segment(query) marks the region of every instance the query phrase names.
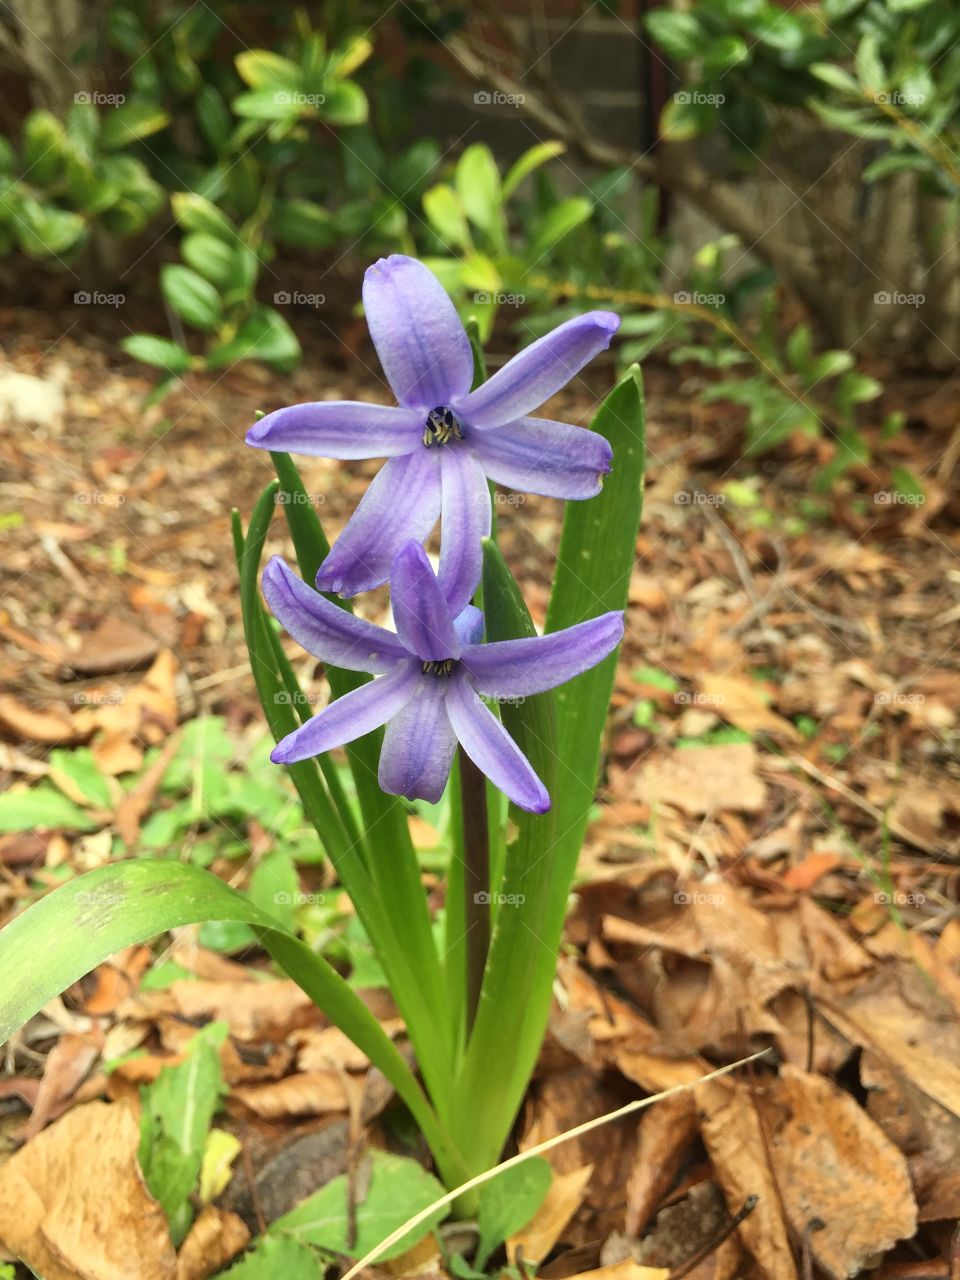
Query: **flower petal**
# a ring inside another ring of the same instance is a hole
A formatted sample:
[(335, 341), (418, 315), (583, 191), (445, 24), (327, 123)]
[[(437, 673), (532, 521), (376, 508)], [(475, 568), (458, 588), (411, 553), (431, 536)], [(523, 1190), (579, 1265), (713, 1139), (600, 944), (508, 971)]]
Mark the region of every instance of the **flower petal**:
[(464, 609), (454, 620), (454, 627), (463, 645), (478, 645), (483, 638), (484, 620), (482, 612), (476, 607), (468, 604)]
[(398, 636), (350, 613), (322, 596), (293, 572), (279, 556), (274, 556), (264, 569), (262, 581), (264, 595), (274, 615), (301, 646), (316, 657), (342, 668), (376, 674), (388, 671), (409, 655)]
[(548, 420), (526, 417), (504, 427), (475, 432), (471, 441), (475, 453), (489, 479), (520, 491), (567, 499), (583, 499), (593, 497), (601, 490), (602, 476), (610, 471), (612, 449), (605, 437), (588, 429)]
[(535, 813), (545, 813), (550, 807), (550, 797), (534, 770), (502, 725), (484, 704), (465, 679), (453, 677), (447, 685), (446, 706), (456, 736), (469, 757), (484, 774), (519, 807)]
[(387, 580), (396, 551), (409, 539), (422, 541), (434, 527), (440, 510), (440, 466), (434, 450), (421, 449), (404, 457), (390, 458), (375, 478), (318, 572), (316, 583), (318, 589), (350, 596), (375, 587)]
[(254, 447), (338, 459), (360, 459), (403, 455), (412, 451), (421, 441), (423, 425), (420, 415), (408, 409), (349, 401), (329, 401), (298, 404), (269, 413), (248, 430), (245, 443)]
[(380, 727), (403, 709), (414, 693), (421, 674), (415, 662), (410, 661), (397, 667), (390, 673), (364, 684), (331, 703), (299, 728), (281, 740), (271, 753), (270, 759), (275, 763), (286, 764), (298, 762), (354, 740)]
[(369, 330), (389, 384), (401, 405), (425, 411), (445, 405), (468, 391), (473, 377), (473, 358), (469, 340), (454, 305), (436, 277), (419, 261), (396, 253), (373, 264), (364, 274), (363, 299)]
[(391, 604), (398, 635), (407, 649), (423, 661), (433, 661), (460, 657), (461, 643), (454, 628), (451, 613), (423, 547), (418, 542), (410, 541), (397, 554), (391, 569)]
[(540, 405), (561, 388), (599, 352), (608, 346), (620, 323), (616, 313), (593, 311), (567, 321), (523, 350), (481, 386), (455, 402), (452, 406), (467, 424), (480, 428), (502, 426), (515, 421)]
[(613, 651), (622, 638), (624, 626), (621, 612), (609, 612), (601, 616), (548, 635), (464, 646), (462, 660), (478, 692), (486, 696), (528, 696), (553, 688), (594, 666)]
[(427, 675), (423, 677), (413, 696), (387, 726), (379, 766), (379, 782), (382, 790), (390, 794), (423, 799), (435, 804), (440, 798), (446, 785), (453, 762), (456, 740), (445, 706), (444, 695), (445, 678)]
[(491, 502), (489, 489), (482, 467), (470, 448), (454, 444), (441, 449), (441, 545), (438, 579), (452, 614), (455, 618), (472, 599), (480, 579), (482, 568), (481, 539), (490, 535), (491, 527)]

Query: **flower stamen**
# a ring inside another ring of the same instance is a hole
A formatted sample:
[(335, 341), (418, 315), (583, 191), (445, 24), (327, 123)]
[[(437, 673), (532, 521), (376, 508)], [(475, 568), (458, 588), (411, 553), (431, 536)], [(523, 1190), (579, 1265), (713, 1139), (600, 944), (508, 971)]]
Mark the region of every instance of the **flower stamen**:
[(447, 406), (438, 406), (430, 411), (427, 416), (423, 437), (423, 444), (429, 448), (432, 444), (447, 445), (451, 439), (459, 441), (463, 439), (462, 425), (456, 414)]
[(422, 673), (445, 677), (450, 675), (457, 664), (455, 659), (450, 658), (442, 660), (429, 660), (422, 663)]

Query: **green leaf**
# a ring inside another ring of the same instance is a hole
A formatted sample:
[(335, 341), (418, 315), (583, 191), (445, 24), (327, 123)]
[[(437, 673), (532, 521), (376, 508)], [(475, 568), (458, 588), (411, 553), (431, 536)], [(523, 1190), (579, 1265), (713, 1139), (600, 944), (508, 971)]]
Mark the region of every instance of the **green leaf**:
[(875, 108), (841, 108), (817, 99), (807, 99), (807, 107), (828, 124), (858, 137), (870, 139), (889, 140), (895, 132), (895, 126), (887, 122), (874, 119)]
[(838, 349), (832, 349), (821, 354), (814, 359), (810, 368), (811, 385), (845, 372), (853, 366), (853, 357), (850, 352)]
[(345, 80), (336, 84), (328, 91), (324, 102), (319, 109), (320, 116), (330, 124), (338, 126), (360, 125), (366, 122), (369, 112), (368, 100), (361, 87), (352, 81)]
[(237, 233), (227, 215), (207, 198), (194, 192), (176, 192), (171, 195), (171, 205), (175, 217), (188, 231), (209, 234), (233, 243), (237, 240)]
[(284, 371), (289, 371), (300, 360), (301, 350), (296, 336), (285, 319), (275, 309), (264, 306), (256, 306), (250, 316), (241, 326), (234, 338), (216, 347), (208, 356), (208, 364), (214, 369), (246, 359), (259, 359)]
[(31, 258), (44, 259), (60, 256), (77, 247), (86, 235), (86, 224), (81, 215), (26, 197), (20, 201), (17, 220), (14, 229), (18, 241), (25, 254)]
[(894, 488), (897, 493), (920, 502), (925, 500), (926, 494), (922, 481), (913, 471), (904, 467), (894, 467), (892, 475)]
[(36, 110), (29, 115), (23, 125), (23, 162), (26, 177), (32, 185), (42, 187), (52, 182), (62, 170), (64, 154), (65, 133), (63, 125), (50, 111)]
[[(325, 846), (370, 938), (374, 940), (393, 993), (402, 1012), (431, 1094), (441, 1104), (449, 1088), (452, 1048), (439, 961), (432, 934), (425, 895), (406, 822), (405, 810), (396, 797), (384, 795), (377, 784), (376, 761), (382, 734), (367, 735), (348, 748), (367, 832), (374, 833), (369, 870), (364, 843), (349, 839), (312, 760), (287, 766), (309, 817)], [(298, 724), (288, 701), (277, 701), (276, 693), (290, 689), (282, 663), (282, 649), (268, 631), (258, 593), (259, 566), (274, 506), (277, 484), (267, 486), (255, 507), (245, 541), (236, 518), (234, 522), (234, 540), (240, 564), (242, 614), (253, 673), (264, 712), (276, 741)], [(459, 1155), (427, 1136), (447, 1180), (452, 1168), (464, 1171)], [(329, 667), (327, 673), (333, 690), (352, 688), (357, 676)], [(403, 942), (394, 924), (394, 919), (403, 921)], [(285, 504), (289, 519), (294, 504)], [(361, 752), (372, 762), (366, 767)], [(286, 458), (286, 470), (295, 470)]]
[(199, 232), (188, 234), (181, 243), (181, 254), (187, 265), (214, 285), (220, 292), (224, 292), (232, 282), (237, 268), (237, 258), (233, 247), (221, 238), (205, 233)]
[[(472, 1168), (488, 1168), (497, 1158), (519, 1106), (542, 1041), (549, 1008), (559, 935), (552, 937), (547, 922), (550, 888), (557, 876), (557, 798), (567, 784), (567, 767), (557, 749), (555, 690), (500, 706), (504, 726), (543, 782), (553, 802), (550, 811), (538, 816), (510, 806), (510, 822), (514, 835), (507, 845), (500, 882), (490, 883), (495, 905), (490, 949), (475, 1021), (457, 1086), (459, 1099), (452, 1110), (451, 1125), (457, 1146), (466, 1153)], [(483, 609), (487, 641), (497, 642), (537, 634), (521, 593), (495, 542), (483, 540)], [(495, 1073), (489, 1069), (494, 1060), (500, 1065)], [(524, 973), (523, 984), (515, 978)]]
[(930, 166), (930, 159), (925, 154), (912, 151), (890, 151), (867, 165), (862, 174), (864, 182), (873, 182), (899, 172), (925, 170)]
[(536, 260), (578, 226), (589, 218), (593, 210), (593, 203), (586, 197), (578, 196), (562, 200), (552, 206), (536, 227), (528, 256)]
[(313, 249), (322, 249), (335, 242), (338, 234), (335, 218), (322, 206), (305, 198), (278, 202), (274, 206), (272, 226), (277, 239), (283, 244)]
[[(409, 1219), (443, 1196), (445, 1188), (415, 1160), (379, 1151), (370, 1151), (369, 1158), (372, 1168), (366, 1193), (352, 1209), (349, 1202), (349, 1183), (345, 1174), (337, 1177), (270, 1225), (270, 1234), (282, 1233), (337, 1254), (353, 1257), (363, 1256)], [(397, 1257), (429, 1233), (450, 1211), (442, 1207), (380, 1256), (381, 1262)]]
[(490, 148), (482, 143), (476, 143), (465, 150), (458, 161), (455, 172), (455, 187), (460, 203), (468, 218), (492, 239), (497, 246), (502, 248), (505, 235), (502, 207), (503, 199), (500, 184), (500, 174)]
[(463, 1164), (404, 1059), (370, 1011), (326, 960), (280, 927), (275, 920), (210, 872), (177, 861), (137, 859), (103, 867), (62, 885), (10, 921), (0, 932), (0, 1044), (54, 997), (116, 952), (174, 928), (206, 921), (227, 920), (250, 924), (274, 959), (332, 1021), (350, 1037), (391, 1082), (414, 1115), (448, 1179), (463, 1180)]
[(220, 296), (216, 288), (196, 272), (181, 264), (166, 264), (161, 269), (161, 290), (165, 299), (173, 309), (187, 324), (204, 331), (214, 329), (221, 319), (222, 305)]
[(861, 86), (866, 90), (879, 91), (885, 87), (886, 79), (886, 72), (880, 58), (877, 37), (872, 33), (867, 33), (861, 39), (855, 54), (855, 68)]
[(464, 210), (453, 188), (447, 184), (439, 184), (425, 191), (422, 200), (425, 213), (432, 228), (448, 248), (466, 249), (472, 247), (470, 232)]
[(517, 159), (502, 180), (502, 198), (505, 203), (529, 175), (546, 163), (564, 153), (566, 145), (559, 141), (549, 141), (535, 145)]
[(798, 372), (804, 373), (810, 364), (812, 353), (812, 335), (809, 325), (801, 324), (795, 327), (787, 340), (785, 348), (787, 358), (792, 368)]
[(548, 1162), (541, 1157), (533, 1157), (504, 1171), (481, 1187), (476, 1217), (479, 1239), (473, 1265), (479, 1271), (483, 1272), (491, 1255), (497, 1247), (528, 1224), (544, 1200), (552, 1181), (552, 1170)]
[(235, 66), (242, 80), (254, 90), (269, 89), (282, 89), (297, 90), (301, 81), (301, 68), (288, 58), (274, 52), (260, 49), (261, 50), (247, 50), (235, 57)]
[(859, 85), (856, 79), (841, 67), (831, 63), (815, 63), (808, 69), (818, 78), (826, 84), (834, 88), (859, 96)]
[(108, 782), (98, 766), (91, 750), (85, 746), (74, 750), (53, 750), (50, 754), (49, 762), (54, 774), (50, 779), (57, 785), (56, 773), (62, 775), (67, 779), (84, 795), (90, 804), (104, 808), (111, 808), (111, 794)]
[(322, 1280), (329, 1268), (309, 1247), (290, 1237), (268, 1235), (259, 1239), (253, 1251), (222, 1275), (227, 1280), (293, 1280)]
[(663, 137), (672, 142), (686, 141), (710, 131), (717, 124), (717, 113), (713, 106), (696, 98), (691, 93), (681, 92), (666, 102), (660, 115), (660, 130)]
[(121, 348), (132, 357), (152, 366), (160, 368), (174, 374), (183, 374), (189, 369), (191, 360), (190, 353), (178, 344), (168, 339), (146, 334), (136, 334), (125, 337), (121, 342)]
[(646, 16), (646, 26), (653, 38), (667, 56), (683, 61), (709, 52), (710, 36), (695, 15), (691, 12), (657, 9)]
[(101, 825), (80, 807), (46, 782), (42, 782), (28, 789), (11, 789), (0, 794), (0, 833), (40, 830), (57, 830), (90, 831)]
[(225, 1022), (214, 1022), (197, 1033), (188, 1044), (184, 1060), (179, 1064), (162, 1068), (156, 1080), (141, 1091), (141, 1131), (139, 1160), (148, 1187), (172, 1223), (178, 1219), (197, 1183), (208, 1133), (223, 1092), (220, 1050), (228, 1035), (229, 1027)]
[(251, 878), (249, 893), (251, 900), (264, 911), (275, 916), (288, 931), (293, 932), (295, 911), (299, 892), (299, 879), (295, 865), (289, 853), (277, 848), (263, 857), (255, 868)]
[(876, 398), (883, 392), (883, 386), (878, 380), (868, 375), (855, 372), (850, 372), (843, 376), (839, 385), (837, 393), (837, 401), (846, 406), (867, 402)]
[(138, 140), (156, 133), (168, 125), (170, 117), (160, 105), (139, 99), (133, 99), (105, 113), (101, 121), (101, 142), (108, 151), (125, 147)]
[[(613, 445), (612, 469), (599, 496), (587, 502), (567, 504), (546, 628), (548, 632), (560, 630), (610, 610), (625, 608), (642, 506), (645, 428), (643, 389), (639, 369), (634, 365), (605, 399), (591, 426)], [(556, 691), (560, 755), (567, 765), (564, 785), (557, 799), (558, 823), (568, 855), (574, 859), (581, 843), (596, 785), (600, 747), (617, 660), (616, 654)], [(562, 878), (556, 892), (566, 894)]]
[(245, 119), (275, 121), (296, 117), (302, 108), (296, 103), (294, 91), (269, 87), (238, 94), (231, 103), (234, 112)]
[(372, 42), (365, 34), (354, 37), (341, 46), (331, 52), (329, 63), (329, 74), (338, 79), (343, 79), (351, 75), (371, 56), (374, 47)]
[(205, 83), (198, 90), (195, 101), (195, 108), (198, 123), (206, 141), (215, 151), (220, 152), (225, 148), (229, 140), (233, 125), (232, 118), (220, 92), (211, 84)]
[(704, 62), (704, 72), (706, 76), (711, 77), (724, 74), (735, 66), (749, 59), (749, 47), (742, 37), (733, 33), (712, 38)]

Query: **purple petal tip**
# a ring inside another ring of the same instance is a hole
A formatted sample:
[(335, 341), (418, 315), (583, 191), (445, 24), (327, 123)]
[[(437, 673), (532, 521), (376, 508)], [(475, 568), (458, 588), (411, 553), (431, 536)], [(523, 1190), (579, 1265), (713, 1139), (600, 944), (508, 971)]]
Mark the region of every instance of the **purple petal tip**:
[(392, 270), (412, 265), (421, 266), (419, 262), (407, 255), (399, 254), (392, 254), (378, 260), (367, 268), (364, 276), (365, 280), (378, 275), (387, 274)]
[(621, 322), (621, 317), (616, 313), (604, 311), (597, 311), (590, 314), (599, 328), (606, 329), (611, 336), (619, 329)]

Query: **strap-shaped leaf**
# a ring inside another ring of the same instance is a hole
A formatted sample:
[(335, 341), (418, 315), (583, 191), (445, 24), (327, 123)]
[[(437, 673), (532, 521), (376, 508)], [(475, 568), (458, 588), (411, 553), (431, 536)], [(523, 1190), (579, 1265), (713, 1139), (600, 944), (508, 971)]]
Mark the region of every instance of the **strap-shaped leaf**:
[[(369, 864), (362, 845), (350, 839), (312, 760), (286, 766), (303, 800), (306, 813), (323, 840), (326, 832), (336, 830), (336, 839), (324, 840), (341, 882), (346, 889), (378, 955), (405, 1020), (432, 1097), (440, 1106), (446, 1090), (453, 1050), (453, 1034), (446, 1007), (438, 957), (430, 930), (426, 902), (412, 848), (406, 859), (402, 842), (392, 842), (393, 829), (386, 819), (377, 829)], [(286, 693), (267, 632), (267, 623), (259, 593), (259, 569), (278, 485), (276, 480), (265, 488), (253, 511), (246, 540), (235, 527), (234, 544), (243, 548), (240, 557), (241, 601), (245, 633), (258, 694), (271, 731), (277, 739), (298, 726), (290, 703), (277, 695)], [(332, 761), (321, 756), (321, 768), (333, 769)], [(408, 932), (396, 928), (396, 920), (403, 920)]]
[(252, 926), (271, 955), (336, 1025), (356, 1043), (392, 1083), (421, 1126), (447, 1179), (461, 1177), (463, 1166), (402, 1055), (361, 1000), (328, 962), (283, 928), (271, 916), (208, 871), (186, 863), (164, 860), (141, 859), (107, 866), (62, 885), (15, 918), (0, 933), (0, 1042), (6, 1039), (53, 998), (114, 953), (176, 927), (213, 920), (239, 921)]
[[(479, 1005), (457, 1087), (460, 1105), (451, 1116), (451, 1130), (473, 1169), (485, 1168), (496, 1160), (521, 1100), (540, 1047), (548, 1013), (554, 960), (547, 937), (549, 888), (555, 875), (555, 808), (540, 816), (510, 806), (510, 829), (514, 834), (505, 851), (502, 878), (492, 885), (495, 893), (491, 945)], [(552, 798), (556, 796), (558, 775), (556, 718), (553, 691), (501, 706), (503, 723), (543, 781)], [(484, 541), (483, 586), (486, 636), (492, 642), (537, 634), (521, 593), (498, 547), (490, 539)]]
[[(485, 1167), (497, 1159), (536, 1059), (548, 1016), (552, 982), (568, 897), (595, 789), (600, 749), (617, 660), (615, 655), (551, 693), (503, 710), (504, 721), (543, 778), (554, 802), (550, 813), (541, 818), (510, 812), (520, 834), (508, 851), (501, 891), (509, 896), (497, 913), (487, 978), (458, 1089), (469, 1121), (461, 1130), (452, 1121), (452, 1131), (472, 1168)], [(591, 425), (613, 444), (613, 470), (597, 499), (568, 503), (546, 630), (560, 630), (610, 610), (625, 609), (641, 511), (644, 457), (643, 398), (639, 370), (635, 365), (608, 395)], [(498, 552), (491, 545), (485, 548), (483, 587), (487, 636), (492, 640), (533, 633), (519, 590)], [(547, 697), (556, 714), (555, 740), (540, 699)], [(491, 1060), (500, 1063), (495, 1088), (487, 1065)]]
[[(611, 610), (625, 610), (642, 509), (645, 456), (645, 425), (643, 387), (639, 366), (633, 365), (607, 396), (590, 426), (607, 438), (613, 447), (612, 469), (598, 498), (567, 504), (546, 628), (548, 632), (563, 629)], [(555, 898), (563, 908), (595, 793), (601, 744), (618, 656), (614, 654), (556, 691), (561, 776), (556, 802), (558, 839), (562, 840), (568, 877), (557, 884)]]

